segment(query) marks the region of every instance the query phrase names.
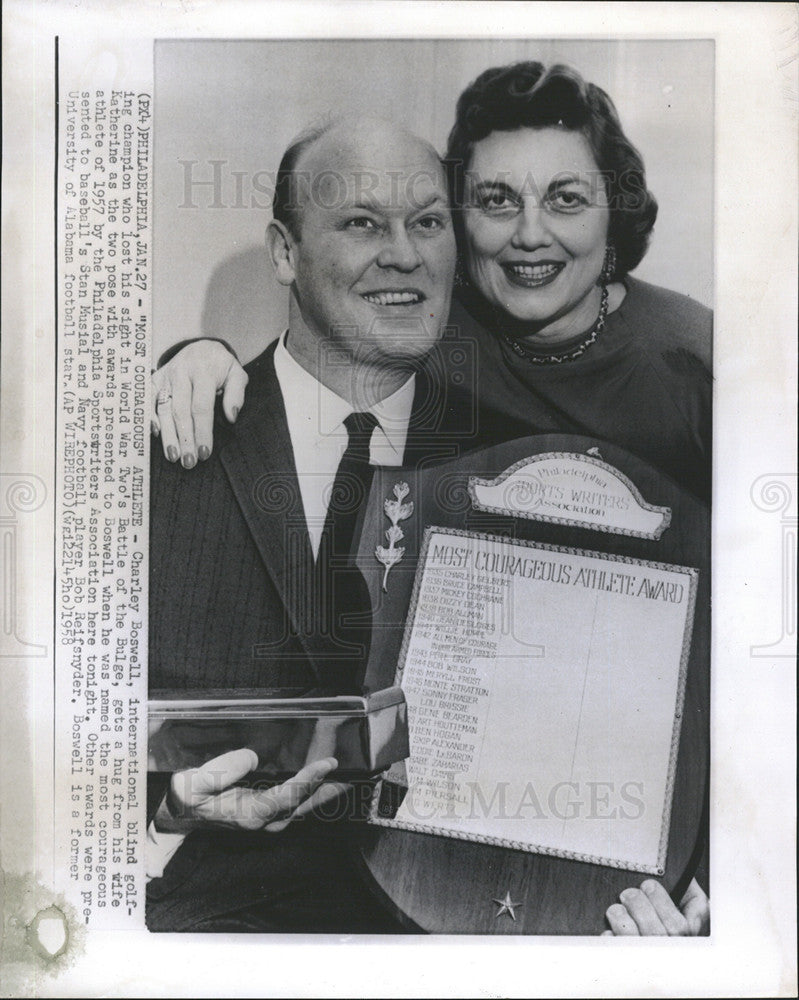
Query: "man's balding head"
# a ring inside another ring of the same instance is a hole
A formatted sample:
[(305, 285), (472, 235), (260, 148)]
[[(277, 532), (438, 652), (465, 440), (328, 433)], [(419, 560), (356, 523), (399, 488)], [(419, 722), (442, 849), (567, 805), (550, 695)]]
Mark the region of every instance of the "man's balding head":
[(277, 173), (272, 209), (274, 219), (284, 224), (295, 238), (299, 239), (301, 230), (300, 218), (302, 205), (308, 197), (324, 197), (319, 186), (326, 183), (329, 199), (337, 195), (330, 188), (335, 185), (342, 192), (344, 179), (336, 173), (352, 162), (352, 152), (365, 166), (358, 181), (365, 190), (375, 183), (371, 172), (379, 170), (387, 152), (397, 160), (391, 173), (408, 175), (408, 163), (413, 165), (412, 173), (444, 174), (440, 158), (432, 145), (395, 123), (372, 115), (350, 116), (326, 117), (309, 126), (296, 136), (284, 152)]

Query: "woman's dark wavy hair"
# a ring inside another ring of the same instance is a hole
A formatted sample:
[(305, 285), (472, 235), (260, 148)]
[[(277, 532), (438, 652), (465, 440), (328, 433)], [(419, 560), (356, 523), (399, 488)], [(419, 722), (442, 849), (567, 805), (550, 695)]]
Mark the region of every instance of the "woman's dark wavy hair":
[(456, 210), (463, 206), (465, 173), (468, 169), (475, 143), (497, 131), (513, 131), (523, 127), (560, 127), (582, 133), (586, 138), (605, 180), (610, 209), (609, 238), (615, 245), (617, 253), (616, 277), (621, 277), (640, 263), (646, 251), (657, 214), (657, 202), (646, 186), (644, 165), (641, 155), (624, 134), (613, 102), (601, 88), (584, 80), (576, 70), (564, 65), (554, 65), (548, 69), (538, 62), (527, 61), (486, 70), (463, 91), (457, 103), (456, 120), (449, 136), (446, 161), (449, 172), (452, 200), (459, 230), (461, 213)]

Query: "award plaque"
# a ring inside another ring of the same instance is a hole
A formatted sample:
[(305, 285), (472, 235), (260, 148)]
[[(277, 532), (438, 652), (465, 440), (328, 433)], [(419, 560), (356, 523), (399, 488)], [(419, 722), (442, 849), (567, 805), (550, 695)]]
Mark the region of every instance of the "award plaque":
[[(395, 818), (375, 817), (375, 821), (417, 830), (600, 863), (652, 874), (663, 874), (675, 760), (694, 607), (696, 578), (694, 569), (506, 539), (496, 535), (429, 527), (425, 532), (399, 671), (414, 723), (413, 754), (408, 762), (409, 790)], [(640, 684), (641, 664), (657, 662), (658, 670)]]
[(651, 875), (679, 895), (695, 867), (705, 790), (708, 741), (709, 566), (707, 509), (661, 473), (620, 449), (592, 440), (562, 435), (522, 439), (423, 470), (383, 470), (375, 481), (364, 520), (358, 562), (370, 586), (375, 622), (367, 680), (376, 688), (392, 682), (402, 686), (408, 703), (410, 753), (404, 773), (393, 767), (375, 794), (360, 854), (378, 889), (411, 927), (442, 933), (601, 933), (605, 911), (621, 890)]

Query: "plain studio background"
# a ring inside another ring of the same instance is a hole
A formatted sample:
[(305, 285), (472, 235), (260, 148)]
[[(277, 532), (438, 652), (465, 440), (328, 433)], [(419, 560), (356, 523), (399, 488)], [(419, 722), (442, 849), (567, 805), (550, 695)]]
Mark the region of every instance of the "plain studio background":
[(343, 112), (373, 112), (401, 123), (443, 151), (461, 90), (487, 67), (527, 59), (568, 63), (608, 92), (617, 107), (625, 131), (644, 156), (648, 184), (658, 199), (660, 210), (650, 249), (635, 275), (713, 305), (713, 41), (539, 41), (527, 39), (510, 41), (163, 41), (155, 46), (154, 303), (154, 358), (175, 341), (200, 335), (225, 337), (247, 362), (286, 326), (288, 293), (276, 283), (264, 246), (274, 175), (285, 147), (298, 131), (319, 116)]

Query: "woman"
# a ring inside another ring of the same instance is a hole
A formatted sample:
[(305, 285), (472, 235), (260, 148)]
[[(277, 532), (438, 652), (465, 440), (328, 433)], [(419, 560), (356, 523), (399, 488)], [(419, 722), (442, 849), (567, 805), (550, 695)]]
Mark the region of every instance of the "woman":
[[(657, 214), (656, 200), (646, 188), (643, 160), (624, 134), (609, 96), (567, 67), (528, 62), (486, 70), (461, 95), (446, 154), (461, 261), (450, 322), (477, 343), (475, 379), (483, 415), (482, 436), (501, 441), (536, 433), (580, 433), (617, 444), (661, 469), (699, 497), (710, 498), (710, 312), (685, 297), (628, 277), (644, 256)], [(153, 426), (160, 423), (165, 453), (189, 467), (210, 453), (213, 394), (223, 388), (225, 413), (232, 420), (242, 403), (246, 376), (224, 347), (201, 340), (183, 351), (153, 376), (156, 390), (164, 390)], [(607, 912), (613, 933), (698, 933), (706, 915), (706, 898), (694, 881), (679, 912), (656, 882), (646, 882)]]
[(644, 256), (657, 213), (656, 201), (646, 188), (642, 158), (624, 135), (610, 98), (569, 69), (528, 63), (485, 71), (461, 96), (446, 155), (454, 165), (453, 199), (468, 280), (451, 315), (451, 323), (474, 321), (481, 349), (480, 399), (532, 431), (554, 430), (586, 434), (612, 441), (664, 470), (692, 492), (709, 498), (711, 312), (686, 298), (628, 277)]

